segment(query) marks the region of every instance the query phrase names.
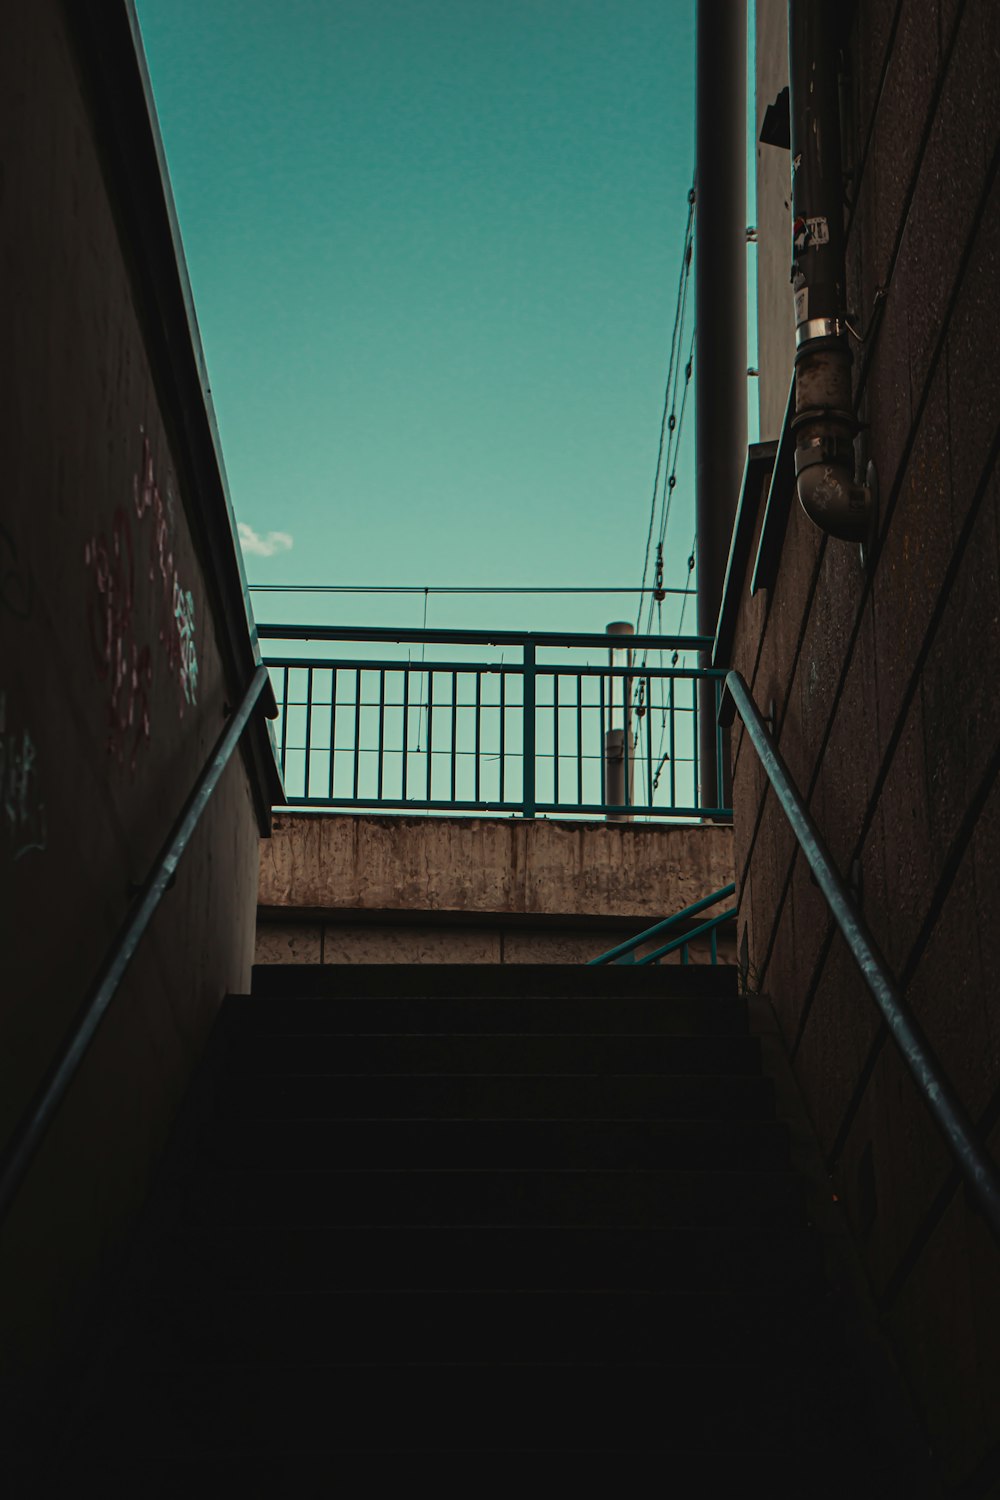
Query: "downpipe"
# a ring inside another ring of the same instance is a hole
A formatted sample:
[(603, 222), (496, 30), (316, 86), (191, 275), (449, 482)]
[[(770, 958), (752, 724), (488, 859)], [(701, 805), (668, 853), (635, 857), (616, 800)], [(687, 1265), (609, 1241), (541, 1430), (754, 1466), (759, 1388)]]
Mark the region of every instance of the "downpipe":
[(789, 45), (793, 239), (792, 281), (796, 326), (795, 469), (798, 498), (808, 518), (827, 534), (845, 541), (864, 542), (869, 536), (874, 505), (871, 489), (855, 477), (854, 438), (858, 428), (852, 401), (852, 356), (847, 340), (836, 0), (789, 0)]

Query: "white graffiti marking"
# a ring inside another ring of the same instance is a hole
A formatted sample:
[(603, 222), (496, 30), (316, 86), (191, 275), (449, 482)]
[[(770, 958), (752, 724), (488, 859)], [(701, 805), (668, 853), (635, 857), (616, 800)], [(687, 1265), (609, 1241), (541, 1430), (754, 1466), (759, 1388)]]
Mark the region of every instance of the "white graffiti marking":
[(37, 751), (27, 727), (16, 730), (7, 727), (6, 695), (0, 692), (0, 814), (2, 818), (4, 839), (13, 862), (33, 850), (45, 850), (47, 839), (45, 805), (41, 798), (40, 773)]

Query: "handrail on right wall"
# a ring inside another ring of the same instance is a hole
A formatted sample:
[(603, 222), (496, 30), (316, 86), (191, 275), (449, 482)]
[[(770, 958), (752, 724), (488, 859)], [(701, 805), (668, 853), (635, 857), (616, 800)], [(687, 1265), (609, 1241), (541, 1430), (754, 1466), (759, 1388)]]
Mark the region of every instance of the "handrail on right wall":
[(839, 929), (926, 1104), (938, 1124), (998, 1243), (1000, 1239), (1000, 1174), (981, 1141), (969, 1116), (940, 1068), (895, 983), (872, 935), (808, 810), (741, 673), (732, 669), (727, 675), (719, 717), (720, 727), (730, 728), (738, 712), (772, 788)]

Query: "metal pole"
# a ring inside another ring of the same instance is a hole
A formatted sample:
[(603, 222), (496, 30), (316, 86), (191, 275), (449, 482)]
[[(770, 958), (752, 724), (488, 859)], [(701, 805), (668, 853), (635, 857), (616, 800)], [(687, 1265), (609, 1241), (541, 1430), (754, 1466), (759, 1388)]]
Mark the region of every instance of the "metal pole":
[[(605, 799), (608, 806), (623, 806), (631, 804), (633, 760), (631, 739), (631, 679), (627, 676), (617, 677), (612, 674), (609, 678), (608, 711), (604, 748), (606, 769)], [(630, 622), (617, 621), (607, 624), (607, 635), (612, 638), (634, 635), (634, 627)], [(632, 666), (632, 652), (630, 647), (613, 643), (609, 643), (609, 666), (614, 667), (616, 653), (624, 652), (626, 667)], [(632, 814), (608, 812), (605, 820), (615, 822), (632, 821)], [(616, 725), (616, 708), (621, 722)]]
[[(698, 633), (714, 638), (747, 445), (746, 342), (746, 0), (699, 0), (697, 36), (696, 169), (697, 213), (695, 249), (697, 343), (695, 377), (696, 411), (696, 490)], [(701, 806), (715, 806), (718, 778), (714, 683), (707, 679), (700, 688), (699, 747)], [(702, 666), (711, 665), (710, 652), (699, 656)]]

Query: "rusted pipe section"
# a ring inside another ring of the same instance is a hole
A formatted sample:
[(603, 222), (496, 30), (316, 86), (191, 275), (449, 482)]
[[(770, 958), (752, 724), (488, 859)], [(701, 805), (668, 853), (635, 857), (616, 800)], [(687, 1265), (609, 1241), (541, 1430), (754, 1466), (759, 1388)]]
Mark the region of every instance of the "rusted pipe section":
[(836, 0), (789, 0), (789, 41), (793, 232), (792, 279), (796, 325), (795, 470), (799, 500), (810, 519), (829, 535), (848, 541), (864, 541), (868, 535), (872, 505), (869, 489), (855, 479), (854, 438), (857, 428), (852, 399), (851, 352), (847, 342)]

